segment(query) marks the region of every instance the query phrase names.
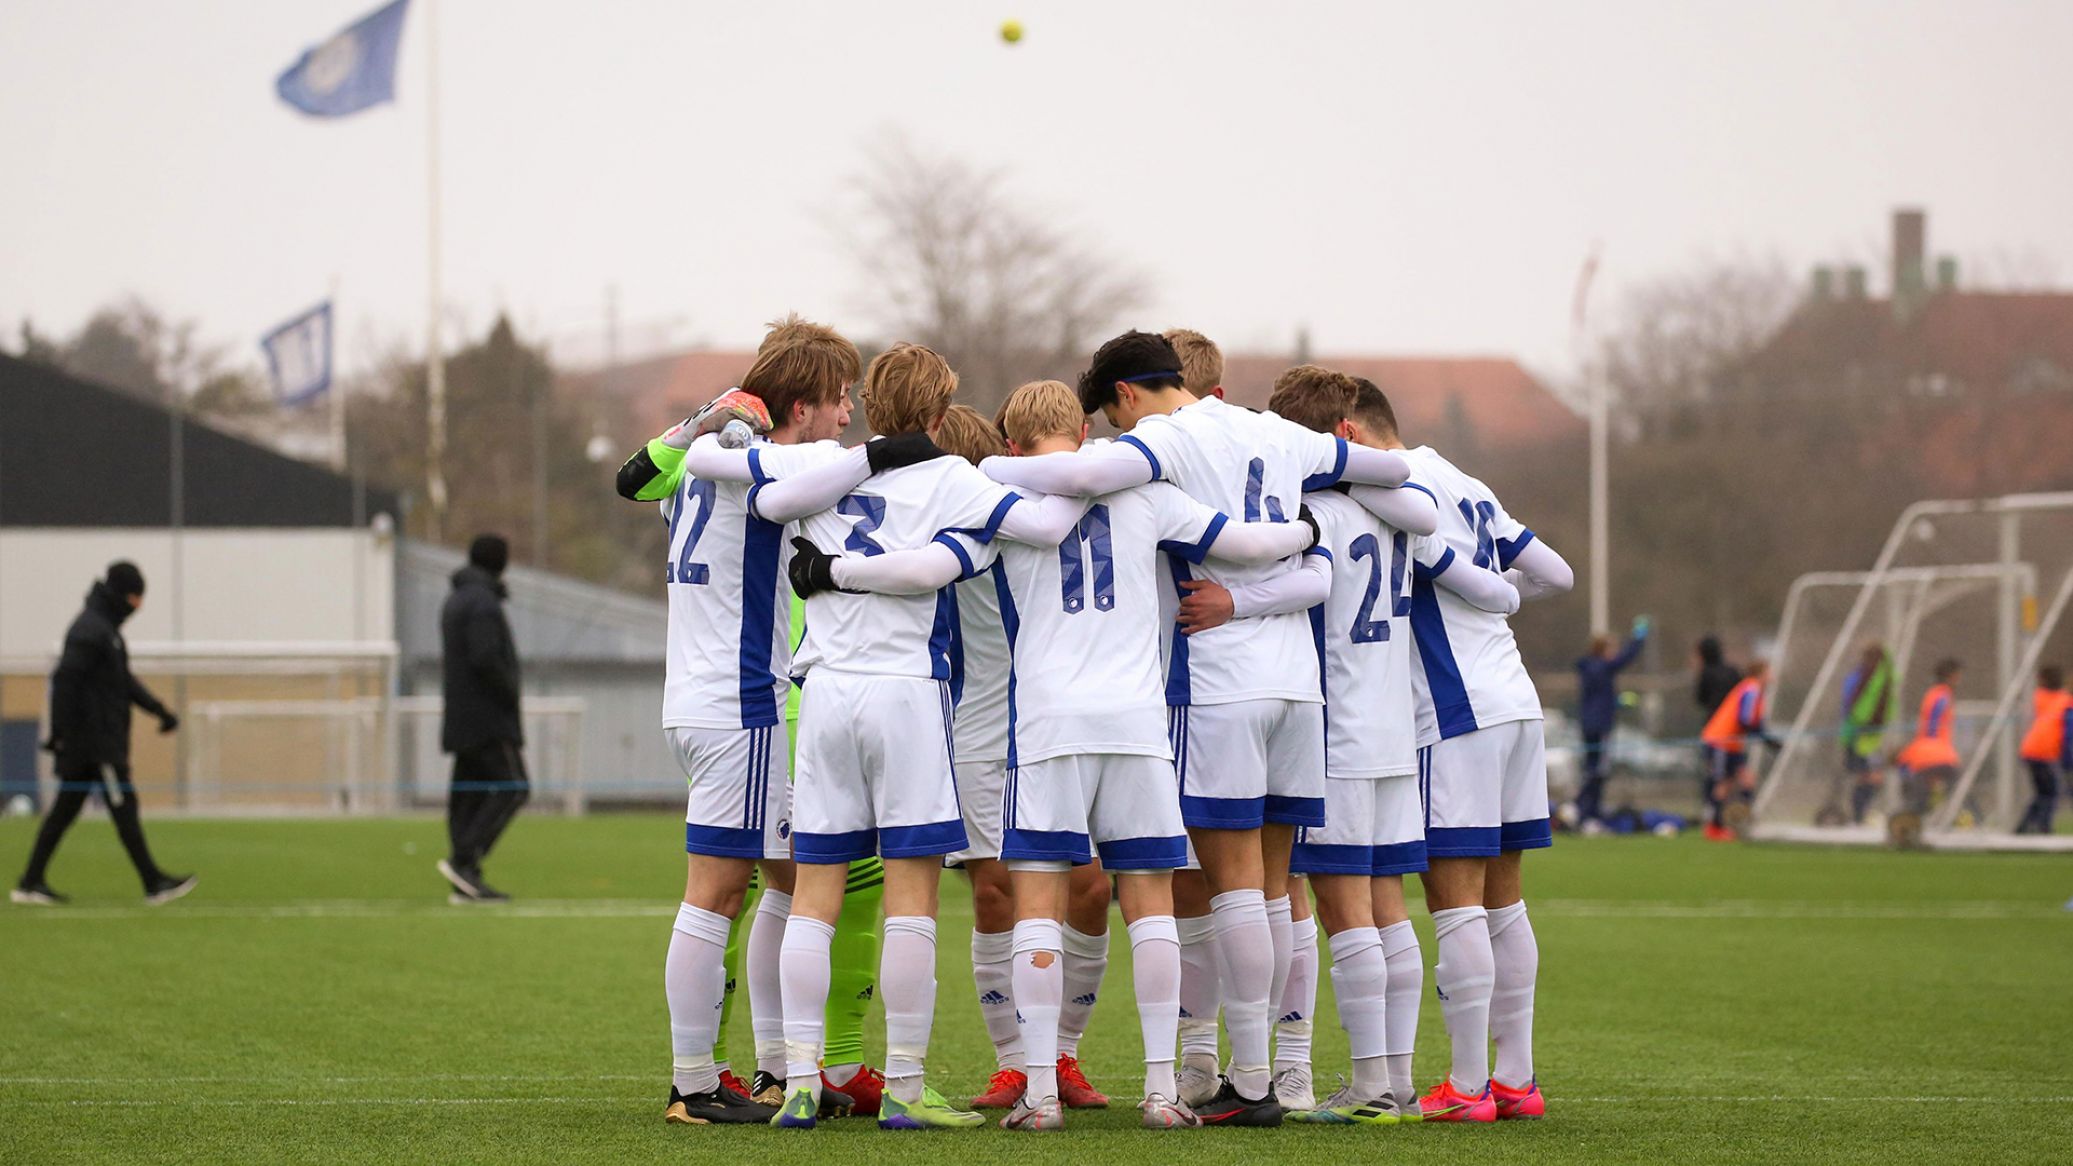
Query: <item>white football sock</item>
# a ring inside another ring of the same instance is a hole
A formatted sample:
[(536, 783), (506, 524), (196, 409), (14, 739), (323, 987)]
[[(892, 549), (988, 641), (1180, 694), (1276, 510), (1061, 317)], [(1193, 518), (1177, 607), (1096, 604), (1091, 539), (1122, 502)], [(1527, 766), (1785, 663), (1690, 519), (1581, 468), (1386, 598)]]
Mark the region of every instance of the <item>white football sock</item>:
[(1214, 915), (1179, 917), (1176, 921), (1181, 963), (1179, 998), (1181, 1013), (1178, 1026), (1182, 1053), (1218, 1057), (1218, 1022), (1221, 1003), (1221, 981), (1217, 958)]
[(1412, 1067), (1423, 991), (1424, 972), (1418, 938), (1411, 921), (1403, 920), (1379, 931), (1387, 966), (1388, 976), (1386, 992), (1386, 1044), (1391, 1090), (1399, 1102), (1409, 1102), (1417, 1097)]
[(673, 1083), (680, 1093), (704, 1093), (719, 1087), (718, 1069), (713, 1056), (725, 986), (725, 950), (730, 921), (715, 913), (681, 903), (673, 928), (665, 965), (665, 987), (670, 1020), (673, 1061)]
[(1364, 1101), (1372, 1099), (1391, 1086), (1386, 1058), (1387, 1039), (1386, 1000), (1388, 969), (1380, 935), (1374, 927), (1351, 928), (1330, 937), (1331, 974), (1340, 1022), (1348, 1035), (1353, 1067), (1353, 1085)]
[(745, 960), (757, 1070), (783, 1078), (787, 1073), (782, 1004), (781, 953), (791, 902), (790, 894), (765, 889), (750, 925)]
[(1063, 927), (1064, 961), (1064, 998), (1060, 1016), (1058, 1046), (1060, 1055), (1076, 1057), (1079, 1044), (1097, 1001), (1099, 989), (1109, 963), (1109, 936), (1106, 930), (1094, 935), (1084, 934), (1068, 924)]
[(919, 1101), (923, 1085), (924, 1064), (931, 1031), (937, 987), (936, 972), (936, 920), (925, 916), (886, 917), (878, 985), (884, 1009), (887, 1045), (886, 1088), (901, 1102)]
[(1489, 1080), (1489, 1019), (1495, 972), (1485, 907), (1475, 906), (1440, 910), (1432, 913), (1437, 938), (1438, 958), (1433, 974), (1452, 1048), (1451, 1079), (1456, 1090), (1471, 1095), (1480, 1094)]
[(1285, 896), (1267, 901), (1265, 907), (1272, 941), (1273, 973), (1268, 996), (1272, 1018), (1278, 1021), (1282, 1011), (1282, 1003), (1291, 971), (1294, 947), (1291, 900)]
[(997, 1068), (1021, 1070), (1023, 1058), (1020, 1034), (1012, 995), (1011, 968), (1013, 949), (1013, 932), (988, 933), (974, 930), (971, 943), (974, 981), (983, 1022), (995, 1051)]
[(1177, 1100), (1174, 1048), (1178, 1020), (1181, 971), (1179, 938), (1173, 916), (1145, 916), (1127, 926), (1132, 956), (1133, 986), (1140, 1019), (1146, 1069), (1146, 1095), (1159, 1094), (1170, 1100)]
[(1278, 1006), (1274, 1059), (1276, 1069), (1310, 1065), (1319, 967), (1316, 923), (1313, 918), (1292, 922), (1293, 943), (1288, 980)]
[(1031, 1105), (1057, 1097), (1057, 1065), (1060, 1034), (1059, 1024), (1065, 988), (1062, 924), (1050, 919), (1018, 920), (1013, 931), (1012, 983), (1016, 1010), (1019, 1016), (1028, 1077), (1025, 1097)]
[(1495, 1047), (1494, 1080), (1519, 1089), (1533, 1081), (1532, 1030), (1538, 963), (1537, 941), (1523, 901), (1490, 911), (1488, 921), (1495, 973), (1490, 1012), (1490, 1025)]
[(796, 914), (789, 917), (783, 938), (780, 959), (781, 991), (787, 1062), (787, 1094), (806, 1087), (819, 1099), (820, 1061), (825, 1032), (825, 1015), (831, 975), (830, 952), (835, 929), (831, 923)]
[(1270, 1089), (1269, 1037), (1270, 1033), (1269, 994), (1273, 976), (1273, 945), (1263, 892), (1247, 888), (1216, 895), (1211, 904), (1216, 924), (1216, 942), (1223, 993), (1224, 1020), (1233, 1046), (1228, 1075), (1234, 1088), (1246, 1099), (1264, 1098)]

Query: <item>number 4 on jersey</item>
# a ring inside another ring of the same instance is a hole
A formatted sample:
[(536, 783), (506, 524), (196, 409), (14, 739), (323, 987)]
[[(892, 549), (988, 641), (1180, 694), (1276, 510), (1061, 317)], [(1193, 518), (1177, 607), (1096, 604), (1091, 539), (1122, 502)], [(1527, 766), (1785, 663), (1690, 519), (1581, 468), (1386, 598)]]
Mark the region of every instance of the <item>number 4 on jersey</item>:
[(1401, 531), (1393, 536), (1390, 569), (1390, 607), (1380, 620), (1373, 617), (1381, 586), (1382, 564), (1379, 540), (1372, 534), (1362, 534), (1349, 547), (1350, 558), (1357, 562), (1364, 558), (1372, 562), (1367, 585), (1349, 634), (1352, 643), (1386, 642), (1391, 638), (1390, 618), (1409, 616), (1412, 602), (1403, 589), (1408, 557), (1408, 536)]

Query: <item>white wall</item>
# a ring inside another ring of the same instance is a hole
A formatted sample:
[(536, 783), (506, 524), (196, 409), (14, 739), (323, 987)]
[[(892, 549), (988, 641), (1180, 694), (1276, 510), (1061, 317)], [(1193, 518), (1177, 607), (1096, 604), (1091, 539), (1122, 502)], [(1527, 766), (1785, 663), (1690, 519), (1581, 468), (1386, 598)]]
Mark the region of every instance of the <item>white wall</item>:
[(390, 641), (394, 639), (394, 538), (369, 531), (334, 529), (207, 529), (186, 531), (181, 537), (182, 577), (175, 578), (173, 535), (165, 529), (74, 529), (0, 528), (0, 658), (19, 659), (52, 656), (93, 581), (116, 559), (130, 559), (143, 570), (148, 586), (143, 607), (123, 628), (132, 643), (171, 641), (177, 637), (192, 642), (328, 641)]

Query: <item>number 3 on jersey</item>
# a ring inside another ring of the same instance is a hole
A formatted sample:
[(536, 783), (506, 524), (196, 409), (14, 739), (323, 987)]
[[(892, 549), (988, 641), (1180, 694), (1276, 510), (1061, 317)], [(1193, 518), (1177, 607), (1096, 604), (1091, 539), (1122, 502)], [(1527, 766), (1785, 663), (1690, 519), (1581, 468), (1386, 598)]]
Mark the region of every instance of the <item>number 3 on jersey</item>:
[(864, 494), (849, 494), (837, 503), (837, 512), (859, 519), (852, 527), (844, 545), (846, 551), (858, 553), (868, 557), (885, 553), (883, 548), (869, 536), (883, 524), (886, 508), (885, 498)]
[(1372, 534), (1364, 534), (1354, 540), (1349, 549), (1350, 557), (1356, 562), (1364, 558), (1371, 561), (1371, 569), (1367, 585), (1350, 631), (1351, 643), (1387, 642), (1391, 636), (1390, 617), (1405, 617), (1411, 613), (1411, 600), (1403, 591), (1408, 555), (1408, 536), (1400, 531), (1393, 536), (1390, 567), (1390, 606), (1381, 619), (1373, 619), (1375, 606), (1379, 597), (1383, 567), (1379, 540)]
[(692, 554), (712, 515), (715, 492), (714, 483), (686, 476), (676, 505), (672, 510), (669, 527), (670, 542), (674, 548), (679, 523), (686, 510), (695, 504), (698, 511), (680, 548), (665, 564), (666, 583), (677, 584), (703, 585), (708, 583), (709, 571), (707, 564), (692, 562)]

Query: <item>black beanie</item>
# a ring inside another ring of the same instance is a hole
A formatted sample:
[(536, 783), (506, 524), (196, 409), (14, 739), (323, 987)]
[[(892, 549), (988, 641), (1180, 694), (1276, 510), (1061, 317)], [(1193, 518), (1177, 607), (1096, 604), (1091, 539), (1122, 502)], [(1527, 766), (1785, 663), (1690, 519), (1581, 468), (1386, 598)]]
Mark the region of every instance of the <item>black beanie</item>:
[(471, 543), (468, 554), (469, 563), (500, 577), (508, 564), (509, 550), (507, 541), (499, 535), (484, 534), (476, 537)]
[(107, 570), (105, 582), (110, 591), (119, 596), (143, 595), (145, 589), (145, 583), (141, 572), (137, 566), (126, 560), (112, 563)]

